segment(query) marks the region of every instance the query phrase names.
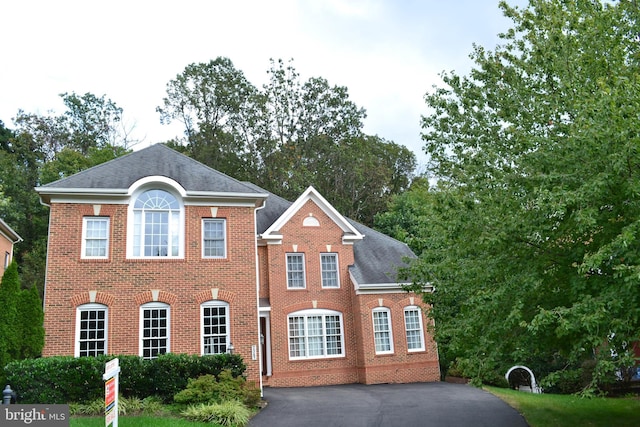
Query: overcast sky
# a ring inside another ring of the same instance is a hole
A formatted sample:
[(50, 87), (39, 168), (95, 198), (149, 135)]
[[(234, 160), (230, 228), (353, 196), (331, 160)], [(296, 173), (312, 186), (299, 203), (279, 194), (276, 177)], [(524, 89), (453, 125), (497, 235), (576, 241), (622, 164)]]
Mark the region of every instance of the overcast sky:
[[(439, 72), (452, 70), (465, 75), (472, 66), (469, 56), (473, 42), (491, 49), (499, 42), (497, 35), (510, 27), (511, 22), (503, 17), (497, 0), (177, 0), (117, 0), (11, 0), (3, 4), (0, 28), (0, 119), (11, 129), (18, 109), (40, 114), (63, 112), (61, 93), (105, 95), (123, 109), (126, 122), (135, 126), (133, 137), (142, 140), (141, 147), (173, 138), (181, 133), (181, 127), (161, 125), (156, 110), (166, 92), (166, 84), (191, 63), (207, 62), (219, 56), (227, 57), (259, 88), (267, 81), (270, 58), (294, 59), (294, 65), (304, 81), (310, 77), (324, 77), (333, 85), (347, 86), (352, 101), (366, 109), (365, 132), (405, 145), (416, 153), (421, 164), (425, 162), (420, 135), (420, 116), (426, 112), (423, 96), (435, 84), (440, 85)], [(525, 4), (526, 0), (510, 0), (509, 4)]]

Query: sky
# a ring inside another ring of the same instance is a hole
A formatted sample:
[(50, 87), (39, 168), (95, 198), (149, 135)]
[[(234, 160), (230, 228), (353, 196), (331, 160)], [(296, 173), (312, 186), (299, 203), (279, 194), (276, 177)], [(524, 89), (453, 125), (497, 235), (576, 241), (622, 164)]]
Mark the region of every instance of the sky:
[[(166, 85), (192, 63), (205, 63), (220, 56), (229, 58), (254, 86), (261, 88), (267, 82), (270, 59), (291, 59), (303, 82), (312, 77), (324, 77), (331, 85), (346, 86), (352, 101), (367, 112), (363, 131), (406, 146), (416, 154), (419, 165), (427, 161), (422, 149), (420, 117), (427, 113), (423, 95), (435, 85), (442, 86), (440, 75), (443, 71), (467, 74), (473, 65), (469, 56), (475, 43), (492, 50), (499, 41), (498, 34), (507, 30), (511, 24), (498, 7), (498, 0), (376, 0), (109, 0), (9, 0), (0, 9), (3, 17), (0, 26), (0, 118), (8, 128), (14, 128), (13, 119), (19, 110), (37, 114), (61, 114), (65, 109), (59, 94), (66, 93), (104, 95), (123, 109), (123, 117), (132, 139), (140, 140), (138, 148), (182, 136), (181, 124), (161, 125), (156, 109), (166, 94)], [(509, 4), (525, 4), (525, 0), (510, 0)]]

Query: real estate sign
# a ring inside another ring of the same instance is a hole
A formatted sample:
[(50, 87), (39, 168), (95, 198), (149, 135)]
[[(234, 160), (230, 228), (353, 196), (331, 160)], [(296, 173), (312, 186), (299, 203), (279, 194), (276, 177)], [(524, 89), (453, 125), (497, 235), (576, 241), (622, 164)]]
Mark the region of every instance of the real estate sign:
[(116, 358), (106, 363), (103, 378), (105, 382), (105, 426), (107, 427), (111, 425), (114, 427), (118, 427), (118, 386), (120, 369), (119, 364), (119, 359)]

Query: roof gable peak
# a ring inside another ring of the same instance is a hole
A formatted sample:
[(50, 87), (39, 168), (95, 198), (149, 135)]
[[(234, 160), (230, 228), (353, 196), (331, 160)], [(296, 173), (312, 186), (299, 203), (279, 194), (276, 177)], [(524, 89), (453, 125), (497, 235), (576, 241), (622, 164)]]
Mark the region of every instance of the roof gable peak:
[(309, 186), (287, 210), (261, 235), (261, 238), (271, 244), (281, 244), (283, 236), (279, 233), (282, 228), (308, 201), (312, 201), (337, 225), (343, 230), (343, 244), (353, 244), (355, 241), (363, 239), (364, 235), (357, 231), (358, 230), (328, 202), (313, 186)]

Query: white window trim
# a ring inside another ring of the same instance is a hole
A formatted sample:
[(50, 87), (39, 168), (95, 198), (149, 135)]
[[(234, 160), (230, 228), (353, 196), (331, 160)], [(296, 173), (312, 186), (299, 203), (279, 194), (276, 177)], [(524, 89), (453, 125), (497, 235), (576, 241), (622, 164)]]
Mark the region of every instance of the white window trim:
[[(343, 319), (343, 314), (340, 312), (332, 310), (320, 309), (307, 309), (289, 313), (287, 317), (287, 352), (290, 360), (330, 359), (346, 357), (345, 340), (345, 335)], [(308, 353), (309, 346), (307, 341), (308, 335), (307, 323), (306, 318), (312, 316), (322, 316), (323, 340), (323, 346), (324, 354), (309, 356)], [(290, 324), (289, 319), (292, 317), (305, 317), (305, 353), (308, 355), (291, 357), (290, 341), (291, 337)], [(338, 316), (340, 324), (340, 344), (341, 354), (327, 355), (326, 326), (325, 316)]]
[[(201, 232), (202, 240), (201, 238), (202, 252), (202, 258), (209, 259), (227, 259), (227, 224), (226, 219), (222, 218), (202, 218), (201, 227)], [(205, 222), (222, 222), (223, 232), (223, 236), (224, 254), (221, 256), (209, 256), (205, 255)]]
[[(109, 259), (110, 229), (110, 217), (105, 217), (89, 216), (87, 217), (83, 217), (82, 235), (81, 252), (81, 259)], [(104, 220), (106, 223), (107, 234), (106, 237), (106, 241), (105, 256), (92, 256), (86, 255), (86, 243), (88, 239), (87, 236), (87, 221), (95, 221), (97, 220)]]
[[(307, 288), (306, 281), (306, 262), (305, 258), (304, 253), (295, 252), (291, 253), (286, 253), (285, 259), (286, 275), (287, 290), (301, 290)], [(303, 287), (296, 287), (290, 286), (289, 277), (289, 261), (288, 263), (289, 256), (300, 256), (302, 259), (302, 267)]]
[[(127, 248), (126, 246), (127, 259), (165, 260), (172, 259), (184, 259), (185, 255), (185, 235), (186, 231), (185, 220), (185, 208), (183, 198), (173, 190), (160, 185), (161, 186), (146, 186), (143, 188), (138, 188), (131, 196), (128, 207), (127, 218)], [(135, 215), (134, 210), (135, 203), (139, 196), (149, 190), (160, 190), (165, 191), (175, 197), (179, 205), (180, 212), (178, 228), (179, 226), (178, 256), (169, 255), (165, 256), (146, 256), (142, 255), (136, 256), (133, 255)]]
[[(414, 306), (408, 306), (404, 308), (405, 335), (405, 339), (407, 340), (407, 348), (408, 352), (416, 352), (425, 351), (425, 341), (424, 334), (423, 317), (421, 308), (418, 306), (412, 305)], [(418, 315), (419, 324), (420, 342), (421, 346), (419, 348), (409, 349), (409, 342), (407, 334), (408, 330), (407, 329), (407, 311), (417, 311)]]
[(96, 311), (101, 310), (105, 312), (104, 345), (104, 354), (108, 354), (108, 337), (109, 317), (108, 308), (106, 305), (95, 303), (86, 303), (88, 304), (83, 304), (76, 307), (76, 321), (75, 334), (74, 357), (80, 357), (80, 326), (81, 322), (80, 313), (83, 311)]
[[(391, 312), (389, 308), (385, 307), (375, 307), (372, 312), (372, 317), (374, 345), (375, 354), (380, 355), (389, 354), (393, 354), (394, 352), (393, 328), (392, 325)], [(378, 351), (375, 344), (376, 327), (375, 326), (375, 314), (373, 314), (377, 312), (386, 312), (387, 314), (388, 328), (390, 349), (388, 350)]]
[[(321, 285), (323, 289), (339, 289), (341, 286), (340, 279), (340, 275), (339, 258), (337, 253), (333, 252), (320, 253), (320, 267), (321, 281)], [(335, 258), (336, 270), (336, 286), (325, 286), (324, 279), (322, 275), (324, 271), (322, 261), (322, 256), (332, 256)]]
[(214, 300), (210, 300), (205, 302), (200, 305), (200, 337), (201, 355), (217, 354), (219, 353), (205, 353), (205, 345), (204, 341), (205, 337), (204, 330), (205, 327), (204, 322), (204, 309), (208, 307), (226, 307), (226, 314), (225, 318), (226, 324), (226, 345), (227, 351), (231, 343), (230, 338), (230, 306), (227, 302)]
[(159, 302), (151, 302), (140, 305), (139, 313), (139, 356), (144, 358), (144, 349), (143, 344), (145, 339), (143, 334), (144, 328), (144, 309), (166, 309), (167, 313), (166, 340), (167, 340), (166, 351), (165, 353), (170, 353), (171, 349), (171, 310), (170, 305), (165, 303)]

